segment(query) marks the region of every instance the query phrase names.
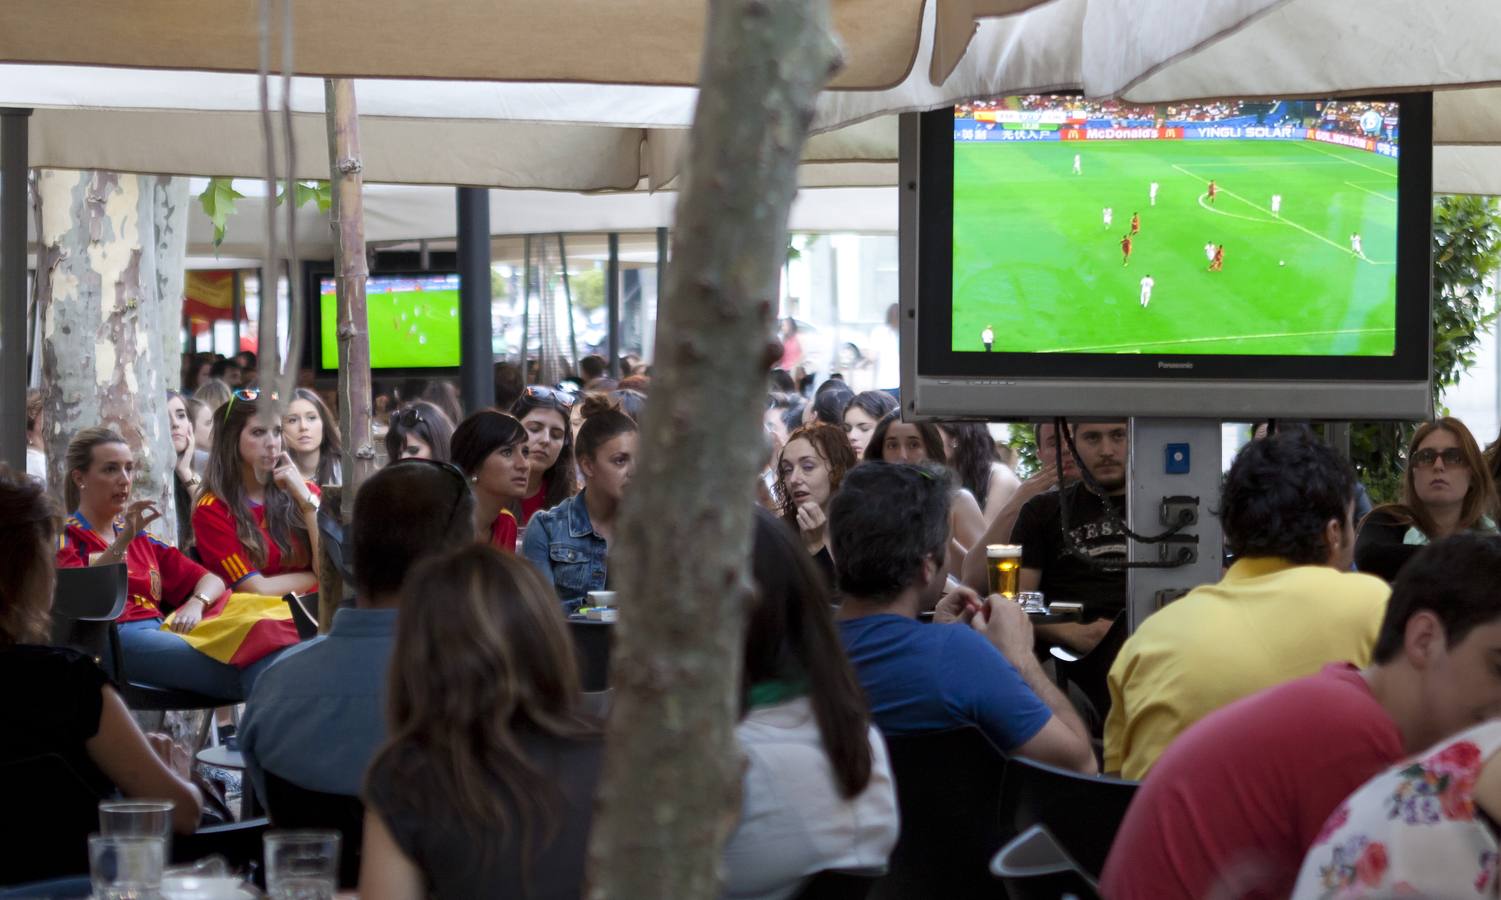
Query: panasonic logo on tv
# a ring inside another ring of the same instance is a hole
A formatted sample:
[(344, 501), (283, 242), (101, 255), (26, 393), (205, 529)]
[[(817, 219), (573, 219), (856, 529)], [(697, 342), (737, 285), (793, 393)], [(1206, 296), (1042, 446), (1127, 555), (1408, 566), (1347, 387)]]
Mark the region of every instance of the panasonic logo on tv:
[(1158, 360), (1157, 365), (1158, 369), (1183, 370), (1190, 370), (1194, 368), (1194, 362), (1171, 362)]

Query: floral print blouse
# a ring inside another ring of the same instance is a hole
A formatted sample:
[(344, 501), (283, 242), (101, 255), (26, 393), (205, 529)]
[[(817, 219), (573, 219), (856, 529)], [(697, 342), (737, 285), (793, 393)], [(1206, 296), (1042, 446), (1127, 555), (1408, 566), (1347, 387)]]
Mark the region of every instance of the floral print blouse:
[(1369, 780), (1332, 813), (1306, 856), (1293, 895), (1293, 900), (1353, 900), (1378, 897), (1501, 898), (1498, 888), (1498, 839), (1492, 823), (1474, 804), (1474, 789), (1484, 762), (1501, 748), (1501, 721), (1491, 721), (1457, 735)]

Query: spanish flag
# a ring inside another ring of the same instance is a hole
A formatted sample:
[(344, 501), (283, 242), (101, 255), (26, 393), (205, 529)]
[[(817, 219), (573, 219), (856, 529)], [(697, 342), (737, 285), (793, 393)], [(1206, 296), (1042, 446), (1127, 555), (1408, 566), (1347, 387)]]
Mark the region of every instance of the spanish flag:
[[(193, 270), (187, 272), (184, 287), (184, 301), (183, 314), (190, 322), (194, 333), (199, 333), (208, 329), (213, 321), (233, 319), (234, 313), (234, 302), (237, 286), (236, 281), (238, 273), (233, 270)], [(241, 320), (245, 321), (245, 312), (241, 309)]]
[[(198, 625), (181, 637), (197, 650), (218, 661), (240, 668), (245, 668), (277, 650), (297, 643), (299, 639), (289, 606), (283, 598), (253, 594), (225, 592), (223, 596), (205, 611)], [(162, 627), (169, 631), (172, 619), (169, 615)]]

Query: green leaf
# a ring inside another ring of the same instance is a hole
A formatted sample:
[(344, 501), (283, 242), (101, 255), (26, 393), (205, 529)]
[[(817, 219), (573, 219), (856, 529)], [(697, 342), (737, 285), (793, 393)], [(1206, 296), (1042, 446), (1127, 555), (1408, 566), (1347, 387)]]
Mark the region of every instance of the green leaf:
[(216, 249), (221, 245), (226, 233), (227, 219), (236, 212), (236, 201), (245, 196), (234, 189), (232, 178), (216, 178), (209, 179), (209, 184), (199, 196), (199, 200), (204, 211), (214, 227), (214, 237), (213, 244)]

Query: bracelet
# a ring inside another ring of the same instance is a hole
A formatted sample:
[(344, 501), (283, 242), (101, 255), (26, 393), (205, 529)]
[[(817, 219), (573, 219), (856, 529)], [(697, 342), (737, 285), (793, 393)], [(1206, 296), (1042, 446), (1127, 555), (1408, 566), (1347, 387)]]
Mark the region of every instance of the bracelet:
[(198, 600), (204, 604), (205, 608), (211, 605), (210, 599), (203, 592), (194, 592), (187, 600)]

